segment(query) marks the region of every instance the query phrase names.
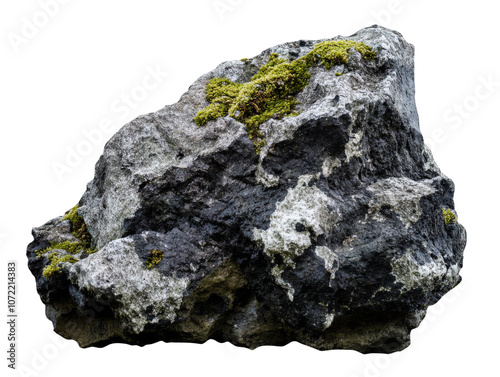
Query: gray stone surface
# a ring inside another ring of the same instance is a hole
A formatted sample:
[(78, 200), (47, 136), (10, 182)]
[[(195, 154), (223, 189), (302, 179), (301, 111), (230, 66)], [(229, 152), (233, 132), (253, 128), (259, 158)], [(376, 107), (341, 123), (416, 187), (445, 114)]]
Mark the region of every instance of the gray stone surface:
[[(459, 283), (466, 237), (464, 228), (459, 223), (445, 224), (442, 209), (453, 209), (454, 183), (440, 172), (421, 136), (414, 96), (413, 47), (398, 33), (375, 25), (348, 37), (333, 37), (363, 42), (376, 50), (377, 58), (367, 62), (354, 50), (348, 63), (326, 71), (322, 66), (311, 68), (311, 81), (298, 96), (300, 115), (267, 121), (261, 126), (267, 142), (258, 156), (244, 126), (230, 117), (219, 118), (199, 128), (192, 119), (207, 103), (204, 90), (209, 78), (223, 76), (235, 81), (248, 81), (272, 52), (293, 59), (306, 55), (318, 41), (298, 41), (275, 46), (246, 62), (228, 61), (197, 80), (177, 103), (136, 119), (119, 130), (107, 144), (96, 166), (95, 175), (79, 203), (79, 214), (83, 217), (98, 253), (78, 256), (77, 264), (61, 263), (61, 273), (48, 280), (42, 274), (48, 258), (34, 255), (51, 242), (74, 241), (69, 222), (59, 217), (33, 230), (34, 241), (28, 246), (29, 266), (37, 282), (37, 288), (56, 332), (86, 347), (121, 342), (142, 345), (158, 341), (199, 342), (214, 339), (252, 348), (264, 345), (283, 345), (295, 340), (318, 349), (353, 349), (362, 352), (393, 352), (409, 346), (411, 329), (419, 325), (428, 307)], [(150, 249), (164, 250), (164, 258), (152, 269), (145, 268)]]

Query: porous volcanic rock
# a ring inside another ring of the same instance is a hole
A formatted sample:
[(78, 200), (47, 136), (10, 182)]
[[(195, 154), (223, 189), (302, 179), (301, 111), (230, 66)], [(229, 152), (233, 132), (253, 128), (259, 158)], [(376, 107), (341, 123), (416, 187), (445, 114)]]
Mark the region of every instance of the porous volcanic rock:
[[(377, 53), (373, 60), (364, 59), (358, 51), (351, 49), (348, 63), (327, 69), (319, 63), (309, 69), (310, 81), (298, 95), (295, 116), (274, 117), (260, 125), (265, 144), (258, 155), (244, 124), (226, 115), (199, 126), (192, 120), (208, 103), (205, 91), (209, 79), (222, 76), (234, 82), (248, 82), (275, 52), (280, 58), (295, 60), (308, 54), (319, 41), (298, 41), (275, 46), (246, 61), (227, 61), (198, 79), (177, 103), (140, 117), (121, 128), (108, 142), (76, 211), (83, 219), (96, 253), (53, 246), (80, 242), (70, 217), (58, 217), (33, 230), (34, 241), (27, 248), (29, 264), (48, 317), (59, 335), (77, 341), (81, 347), (100, 346), (118, 342), (141, 345), (157, 342), (202, 342), (213, 339), (251, 348), (266, 345), (284, 345), (294, 340), (318, 349), (353, 349), (362, 352), (394, 352), (410, 345), (410, 332), (424, 318), (426, 309), (459, 283), (466, 237), (465, 229), (455, 221), (453, 182), (440, 172), (421, 136), (414, 95), (414, 49), (399, 33), (374, 25), (351, 36), (327, 39), (363, 42)], [(75, 260), (64, 263), (53, 258), (71, 254)], [(51, 275), (43, 273), (49, 264), (56, 268)], [(161, 255), (152, 263), (154, 250)]]

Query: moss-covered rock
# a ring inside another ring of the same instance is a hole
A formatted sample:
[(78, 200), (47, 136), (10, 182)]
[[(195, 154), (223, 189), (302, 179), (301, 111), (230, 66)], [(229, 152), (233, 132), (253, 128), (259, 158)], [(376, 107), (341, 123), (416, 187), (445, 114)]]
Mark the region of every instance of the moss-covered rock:
[(363, 43), (347, 40), (341, 40), (337, 41), (328, 41), (322, 42), (316, 45), (311, 52), (307, 54), (305, 58), (308, 62), (308, 66), (319, 62), (324, 65), (326, 69), (330, 69), (334, 66), (348, 63), (350, 54), (353, 49), (358, 51), (365, 60), (373, 60), (376, 56), (376, 52), (369, 46)]
[(298, 103), (295, 97), (308, 83), (310, 78), (309, 68), (318, 64), (323, 65), (327, 70), (334, 66), (348, 63), (351, 49), (356, 49), (366, 60), (372, 60), (376, 55), (372, 48), (363, 43), (346, 40), (328, 41), (319, 43), (306, 55), (298, 59), (290, 61), (281, 58), (275, 53), (271, 53), (266, 64), (261, 66), (258, 71), (248, 83), (237, 83), (223, 77), (217, 77), (210, 80), (206, 88), (206, 98), (210, 103), (207, 107), (199, 111), (197, 115), (193, 120), (197, 125), (201, 126), (214, 119), (228, 115), (245, 124), (250, 138), (254, 143), (258, 154), (265, 143), (264, 137), (260, 131), (259, 126), (271, 118), (281, 119), (286, 116), (299, 115), (294, 110)]
[(156, 250), (150, 250), (149, 253), (149, 257), (146, 262), (146, 268), (151, 269), (155, 266), (162, 260), (164, 256), (164, 252), (161, 250), (154, 249)]
[(71, 224), (72, 228), (72, 232), (75, 237), (79, 239), (84, 247), (89, 248), (91, 247), (91, 236), (88, 231), (83, 217), (78, 214), (78, 210), (79, 206), (77, 205), (71, 209), (67, 212), (63, 218), (63, 220), (69, 220)]
[[(43, 276), (48, 279), (61, 272), (58, 263), (65, 262), (76, 263), (80, 259), (75, 255), (82, 253), (91, 254), (96, 252), (97, 250), (91, 246), (92, 240), (85, 223), (83, 217), (78, 214), (78, 205), (67, 212), (60, 221), (68, 220), (71, 225), (71, 231), (74, 237), (78, 239), (78, 242), (73, 242), (66, 240), (61, 242), (51, 241), (47, 247), (37, 249), (35, 252), (38, 258), (45, 257), (49, 263), (43, 270)], [(57, 250), (62, 250), (69, 254), (59, 257)]]
[[(454, 183), (440, 172), (421, 136), (414, 95), (413, 48), (399, 33), (379, 27), (369, 27), (343, 40), (361, 41), (378, 53), (376, 57), (361, 45), (306, 40), (277, 45), (244, 62), (234, 61), (221, 64), (192, 84), (178, 103), (140, 117), (121, 128), (106, 146), (78, 207), (32, 230), (34, 239), (27, 249), (28, 265), (36, 280), (36, 286), (57, 333), (86, 347), (120, 343), (143, 345), (158, 342), (205, 342), (209, 339), (251, 348), (267, 345), (282, 345), (295, 341), (319, 349), (347, 348), (365, 352), (392, 352), (407, 347), (411, 329), (417, 326), (428, 308), (459, 282), (467, 233), (459, 223), (445, 225), (442, 208), (454, 210)], [(86, 244), (81, 215), (99, 252), (89, 257), (83, 248)], [(201, 108), (210, 104), (212, 110), (200, 113), (201, 128), (192, 121)], [(251, 130), (257, 148), (265, 143), (258, 157), (248, 135)]]
[(457, 218), (455, 214), (452, 210), (448, 208), (448, 209), (443, 208), (442, 210), (444, 221), (446, 225), (453, 224), (457, 223)]
[(43, 276), (48, 279), (52, 278), (55, 275), (61, 272), (59, 264), (66, 262), (74, 264), (74, 263), (78, 262), (78, 259), (71, 255), (59, 256), (59, 253), (53, 252), (48, 257), (50, 264), (46, 266), (43, 270)]

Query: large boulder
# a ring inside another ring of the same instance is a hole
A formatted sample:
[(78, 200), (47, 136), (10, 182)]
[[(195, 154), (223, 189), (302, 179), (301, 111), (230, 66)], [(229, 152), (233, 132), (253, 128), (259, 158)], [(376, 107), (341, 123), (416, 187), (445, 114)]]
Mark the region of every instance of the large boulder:
[[(453, 199), (454, 183), (440, 172), (421, 136), (414, 95), (414, 49), (398, 33), (375, 25), (348, 37), (286, 43), (266, 50), (254, 58), (222, 63), (215, 70), (200, 77), (177, 103), (138, 118), (121, 128), (106, 145), (92, 180), (76, 208), (32, 231), (35, 239), (28, 247), (29, 267), (35, 277), (39, 293), (57, 333), (84, 346), (103, 346), (116, 342), (143, 345), (157, 341), (200, 342), (213, 339), (251, 348), (263, 345), (284, 345), (294, 340), (318, 349), (353, 349), (362, 352), (394, 352), (410, 345), (410, 332), (424, 318), (426, 309), (459, 283), (466, 237), (464, 228), (457, 223)], [(290, 108), (265, 116), (263, 108), (278, 96)], [(281, 64), (290, 76), (254, 81)], [(321, 49), (341, 46), (326, 41), (352, 41), (340, 58), (329, 54), (337, 51)], [(237, 90), (231, 95), (210, 96), (208, 84), (215, 90)], [(195, 122), (211, 106), (220, 112)], [(263, 98), (259, 103), (243, 91), (252, 89)], [(285, 94), (282, 88), (299, 77), (301, 81)]]

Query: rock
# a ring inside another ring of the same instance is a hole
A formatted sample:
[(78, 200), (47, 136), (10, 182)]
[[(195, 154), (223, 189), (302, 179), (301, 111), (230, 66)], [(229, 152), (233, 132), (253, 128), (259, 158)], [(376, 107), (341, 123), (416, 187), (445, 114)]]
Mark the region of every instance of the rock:
[[(414, 94), (413, 47), (396, 32), (374, 25), (349, 37), (287, 43), (268, 49), (250, 60), (226, 62), (197, 80), (177, 103), (133, 120), (111, 138), (96, 166), (95, 176), (74, 210), (33, 230), (34, 241), (28, 246), (29, 267), (36, 280), (37, 288), (56, 333), (78, 342), (81, 347), (99, 347), (118, 342), (143, 345), (158, 341), (199, 343), (211, 339), (251, 348), (263, 345), (284, 345), (294, 340), (318, 349), (353, 349), (365, 353), (398, 351), (410, 345), (410, 332), (424, 318), (426, 309), (459, 283), (466, 237), (465, 230), (456, 220), (453, 199), (454, 183), (440, 172), (420, 133)], [(315, 46), (331, 39), (362, 42), (329, 60)], [(298, 73), (273, 79), (255, 79), (274, 63)], [(275, 95), (288, 106), (280, 112), (266, 112)], [(300, 74), (300, 83), (287, 92), (287, 85)], [(211, 96), (208, 83), (219, 93)], [(246, 97), (241, 95), (245, 89), (254, 91)], [(52, 262), (52, 274), (44, 273)]]

